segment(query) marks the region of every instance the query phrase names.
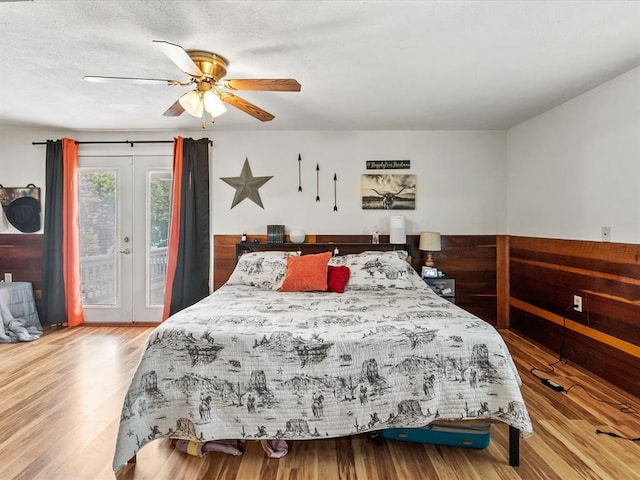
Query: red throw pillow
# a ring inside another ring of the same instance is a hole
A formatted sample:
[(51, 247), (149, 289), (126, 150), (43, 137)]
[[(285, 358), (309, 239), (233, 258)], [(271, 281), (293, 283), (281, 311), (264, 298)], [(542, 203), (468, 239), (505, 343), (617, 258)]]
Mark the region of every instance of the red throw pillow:
[(284, 281), (280, 289), (281, 292), (312, 291), (327, 291), (328, 262), (332, 255), (331, 251), (326, 253), (298, 256), (292, 256), (287, 258), (287, 269)]
[(343, 293), (350, 276), (350, 269), (346, 266), (328, 266), (328, 281), (327, 279), (328, 286), (327, 291), (332, 292), (339, 293)]

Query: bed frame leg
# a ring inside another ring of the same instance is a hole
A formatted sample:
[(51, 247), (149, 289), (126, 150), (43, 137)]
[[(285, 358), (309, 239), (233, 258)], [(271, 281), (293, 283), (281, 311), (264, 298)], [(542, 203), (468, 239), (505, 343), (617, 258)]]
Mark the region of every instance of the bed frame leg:
[(520, 430), (510, 425), (509, 428), (509, 466), (519, 466), (520, 463), (519, 458), (519, 448)]
[(124, 480), (130, 477), (129, 473), (135, 468), (136, 461), (137, 459), (136, 454), (127, 461), (126, 465), (116, 472), (115, 471), (115, 476), (116, 480)]

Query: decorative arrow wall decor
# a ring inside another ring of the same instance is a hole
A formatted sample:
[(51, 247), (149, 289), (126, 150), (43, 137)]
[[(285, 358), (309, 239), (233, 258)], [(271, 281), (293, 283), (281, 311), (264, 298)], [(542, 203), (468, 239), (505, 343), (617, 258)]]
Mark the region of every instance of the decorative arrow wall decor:
[(333, 211), (336, 212), (338, 211), (337, 202), (337, 175), (335, 172), (333, 177), (334, 183), (334, 204)]
[(302, 192), (301, 179), (301, 156), (299, 153), (298, 158), (298, 177), (299, 179), (298, 192)]
[(319, 173), (320, 169), (319, 168), (319, 164), (317, 164), (316, 169), (316, 194), (316, 202), (318, 202), (320, 201), (319, 192)]

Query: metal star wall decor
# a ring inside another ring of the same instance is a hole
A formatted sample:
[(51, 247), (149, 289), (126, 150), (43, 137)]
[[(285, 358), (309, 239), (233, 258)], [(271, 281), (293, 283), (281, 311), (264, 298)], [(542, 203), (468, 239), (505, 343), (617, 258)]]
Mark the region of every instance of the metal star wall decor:
[(247, 158), (246, 158), (239, 177), (220, 177), (221, 180), (236, 189), (235, 195), (231, 205), (231, 209), (233, 208), (244, 199), (250, 199), (259, 206), (264, 209), (258, 189), (263, 186), (268, 181), (274, 177), (270, 176), (254, 177), (253, 175)]

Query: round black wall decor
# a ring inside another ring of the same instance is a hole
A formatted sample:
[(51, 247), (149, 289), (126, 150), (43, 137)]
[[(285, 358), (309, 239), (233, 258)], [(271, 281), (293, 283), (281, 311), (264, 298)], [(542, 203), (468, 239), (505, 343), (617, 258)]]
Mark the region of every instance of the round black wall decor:
[(41, 228), (40, 211), (41, 211), (40, 202), (36, 199), (32, 197), (21, 197), (13, 200), (6, 208), (6, 216), (8, 221), (16, 228), (22, 232), (27, 233), (32, 233), (37, 231)]

